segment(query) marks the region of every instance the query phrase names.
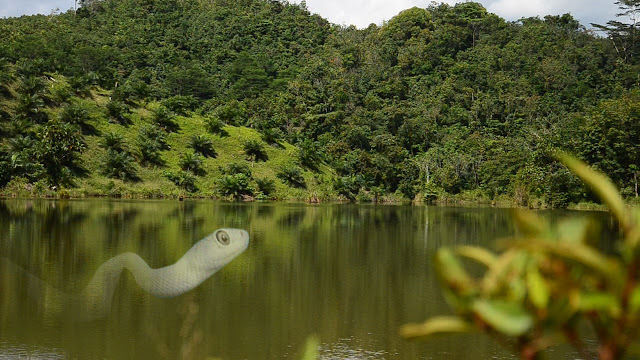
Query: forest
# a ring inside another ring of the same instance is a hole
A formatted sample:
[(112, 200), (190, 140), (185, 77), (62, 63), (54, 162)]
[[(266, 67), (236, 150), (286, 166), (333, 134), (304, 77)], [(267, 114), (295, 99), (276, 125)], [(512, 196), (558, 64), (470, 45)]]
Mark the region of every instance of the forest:
[(370, 201), (405, 200), (447, 202), (504, 202), (520, 206), (561, 208), (597, 199), (580, 181), (550, 155), (555, 151), (566, 150), (610, 177), (628, 199), (637, 199), (640, 168), (640, 38), (635, 21), (640, 14), (640, 0), (617, 0), (621, 13), (606, 24), (582, 24), (570, 15), (523, 18), (511, 23), (487, 11), (480, 3), (438, 4), (405, 10), (386, 22), (363, 29), (332, 24), (300, 4), (271, 0), (83, 0), (76, 11), (0, 19), (0, 188), (3, 195), (164, 197), (177, 196), (316, 201), (346, 200)]

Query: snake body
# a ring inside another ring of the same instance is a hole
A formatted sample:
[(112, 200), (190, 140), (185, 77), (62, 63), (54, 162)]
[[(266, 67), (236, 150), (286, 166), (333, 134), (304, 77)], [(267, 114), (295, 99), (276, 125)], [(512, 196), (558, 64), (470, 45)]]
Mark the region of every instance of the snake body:
[[(88, 284), (80, 294), (67, 294), (46, 285), (41, 286), (45, 289), (45, 308), (59, 308), (60, 304), (66, 313), (73, 313), (75, 318), (86, 321), (102, 318), (110, 312), (113, 297), (123, 270), (128, 270), (133, 276), (136, 282), (143, 290), (152, 295), (161, 298), (169, 298), (183, 294), (195, 288), (247, 249), (249, 238), (247, 231), (236, 229), (219, 229), (198, 242), (176, 262), (172, 265), (152, 270), (141, 257), (134, 253), (124, 253), (107, 260), (97, 270)], [(40, 285), (42, 281), (31, 275), (29, 277)], [(30, 281), (29, 287), (33, 287), (33, 281)]]

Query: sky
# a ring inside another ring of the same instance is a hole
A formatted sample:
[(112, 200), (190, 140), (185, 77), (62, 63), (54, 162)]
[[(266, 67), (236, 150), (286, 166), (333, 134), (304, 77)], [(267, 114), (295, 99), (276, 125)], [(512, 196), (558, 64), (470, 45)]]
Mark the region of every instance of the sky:
[[(489, 11), (509, 20), (516, 20), (522, 17), (552, 15), (561, 15), (569, 12), (585, 26), (593, 22), (603, 24), (615, 18), (617, 7), (612, 0), (479, 0)], [(306, 0), (307, 6), (312, 13), (317, 13), (334, 23), (344, 25), (355, 25), (361, 29), (372, 23), (379, 24), (390, 19), (402, 10), (416, 6), (423, 8), (429, 6), (432, 0)], [(74, 0), (0, 0), (0, 17), (18, 16), (26, 14), (51, 14), (53, 10), (58, 9), (63, 12), (74, 7)], [(439, 1), (452, 4), (460, 1), (450, 0)], [(289, 0), (298, 4), (301, 0)]]

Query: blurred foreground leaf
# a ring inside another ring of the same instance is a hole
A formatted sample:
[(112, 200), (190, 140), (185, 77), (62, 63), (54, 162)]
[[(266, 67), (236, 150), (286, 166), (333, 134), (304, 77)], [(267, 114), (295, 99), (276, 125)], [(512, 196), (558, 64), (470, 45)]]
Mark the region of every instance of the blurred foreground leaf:
[(583, 162), (564, 152), (559, 152), (554, 156), (566, 166), (594, 191), (598, 196), (608, 207), (621, 224), (623, 229), (627, 229), (630, 225), (629, 217), (626, 212), (626, 207), (625, 203), (614, 184), (605, 176), (601, 173), (594, 170)]
[(498, 258), (491, 252), (483, 248), (467, 246), (463, 246), (456, 249), (456, 252), (460, 255), (466, 257), (484, 265), (488, 267), (492, 267), (496, 263)]
[(473, 326), (466, 321), (458, 317), (452, 316), (439, 316), (430, 319), (422, 324), (408, 324), (401, 327), (400, 332), (401, 336), (410, 339), (420, 338), (440, 334), (464, 333), (469, 332), (474, 330)]
[(550, 296), (550, 290), (548, 285), (536, 267), (530, 267), (527, 273), (527, 284), (529, 295), (531, 301), (537, 308), (542, 309), (546, 308), (548, 304)]
[(436, 269), (446, 284), (453, 289), (458, 290), (463, 293), (467, 293), (471, 291), (473, 286), (473, 281), (464, 268), (457, 257), (455, 256), (453, 252), (447, 249), (441, 249), (436, 256)]
[(613, 318), (618, 318), (620, 315), (619, 299), (613, 295), (608, 293), (577, 293), (577, 292), (571, 295), (571, 302), (573, 307), (578, 310), (586, 312), (597, 311), (604, 311), (610, 313)]
[(301, 360), (315, 360), (319, 358), (319, 353), (320, 341), (317, 336), (313, 335), (307, 339), (304, 347), (304, 351)]
[[(422, 324), (411, 324), (401, 327), (401, 335), (410, 339), (429, 337), (433, 335), (478, 330), (485, 332), (518, 354), (523, 359), (539, 359), (542, 351), (552, 344), (565, 341), (574, 347), (582, 358), (592, 358), (595, 352), (603, 360), (623, 359), (626, 354), (636, 354), (640, 329), (640, 252), (637, 248), (640, 242), (640, 209), (628, 209), (611, 181), (582, 162), (564, 153), (559, 153), (557, 157), (596, 192), (617, 219), (625, 238), (613, 246), (604, 244), (600, 224), (583, 217), (575, 217), (553, 223), (532, 212), (516, 211), (513, 217), (519, 231), (515, 238), (506, 242), (506, 249), (499, 255), (484, 249), (466, 246), (455, 249), (440, 248), (436, 254), (435, 267), (442, 281), (444, 296), (457, 313), (457, 317), (435, 317)], [(466, 271), (459, 257), (470, 259), (487, 267), (484, 274), (475, 281)], [(592, 335), (582, 339), (587, 322), (593, 330)], [(597, 341), (597, 352), (592, 347), (594, 336)]]
[(520, 304), (507, 302), (496, 300), (486, 300), (482, 299), (474, 302), (472, 306), (474, 313), (480, 317), (485, 322), (493, 328), (509, 336), (518, 336), (523, 334), (529, 330), (533, 323), (532, 318)]

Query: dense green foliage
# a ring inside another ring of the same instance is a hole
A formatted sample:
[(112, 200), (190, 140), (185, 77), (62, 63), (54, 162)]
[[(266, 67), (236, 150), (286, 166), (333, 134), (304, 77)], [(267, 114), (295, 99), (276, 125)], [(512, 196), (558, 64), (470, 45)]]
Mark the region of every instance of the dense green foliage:
[[(94, 123), (106, 121), (135, 129), (139, 134), (131, 152), (145, 168), (168, 167), (167, 172), (178, 171), (181, 165), (171, 162), (166, 137), (181, 132), (179, 117), (205, 116), (201, 134), (225, 137), (225, 125), (258, 129), (266, 147), (253, 138), (239, 146), (250, 161), (270, 161), (267, 152), (286, 143), (297, 144), (299, 172), (331, 172), (333, 194), (355, 200), (359, 195), (387, 193), (411, 199), (512, 199), (523, 205), (560, 207), (593, 198), (577, 179), (549, 158), (551, 149), (569, 149), (607, 173), (628, 196), (637, 194), (640, 90), (637, 24), (629, 25), (626, 18), (639, 12), (637, 0), (620, 0), (621, 18), (602, 26), (606, 38), (587, 30), (569, 15), (522, 19), (511, 23), (487, 12), (479, 3), (439, 4), (405, 10), (383, 25), (361, 29), (333, 25), (299, 5), (267, 0), (226, 1), (186, 0), (107, 0), (86, 2), (78, 11), (51, 16), (32, 16), (0, 20), (0, 68), (0, 164), (0, 187), (16, 177), (70, 185), (75, 177), (84, 176), (73, 154), (81, 154), (83, 137), (99, 136)], [(13, 148), (15, 139), (27, 138), (40, 141), (44, 128), (64, 125), (78, 142), (65, 157), (58, 149)], [(304, 179), (296, 178), (292, 165), (283, 171), (281, 164), (274, 166), (288, 185), (303, 188)], [(218, 155), (202, 138), (190, 140), (193, 151), (214, 159)], [(96, 90), (109, 94), (106, 102), (95, 97)], [(28, 163), (12, 164), (14, 156)]]
[(234, 163), (230, 165), (227, 169), (222, 170), (223, 175), (218, 182), (219, 193), (224, 196), (229, 196), (239, 200), (242, 196), (253, 196), (253, 188), (250, 183), (252, 176), (252, 172), (248, 166)]
[(267, 155), (263, 145), (260, 141), (256, 140), (248, 140), (243, 147), (245, 153), (248, 160), (252, 162), (259, 161), (268, 161), (268, 155)]
[(216, 157), (217, 155), (216, 151), (213, 148), (212, 141), (204, 135), (195, 135), (190, 139), (190, 143), (189, 145), (196, 153), (200, 154), (205, 157)]

